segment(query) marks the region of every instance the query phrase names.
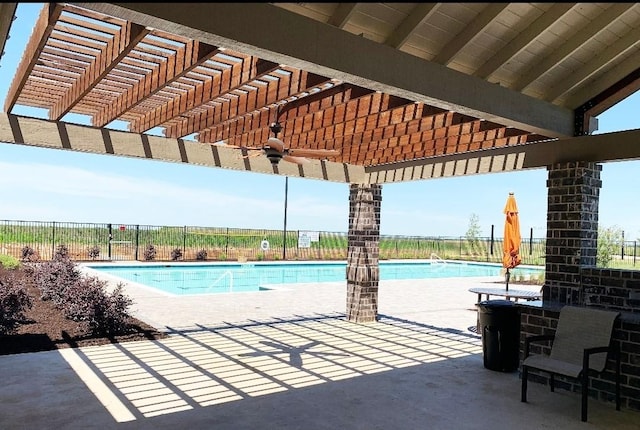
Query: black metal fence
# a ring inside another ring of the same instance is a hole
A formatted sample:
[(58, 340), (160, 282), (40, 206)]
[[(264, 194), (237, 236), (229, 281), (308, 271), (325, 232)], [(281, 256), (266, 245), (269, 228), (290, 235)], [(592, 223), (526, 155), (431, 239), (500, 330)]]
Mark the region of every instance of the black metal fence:
[[(102, 261), (143, 261), (147, 260), (166, 261), (178, 260), (183, 261), (207, 260), (211, 261), (308, 260), (344, 260), (347, 256), (347, 233), (317, 231), (244, 229), (216, 227), (174, 226), (27, 221), (2, 220), (0, 224), (0, 253), (22, 258), (23, 251), (27, 246), (37, 253), (40, 260), (48, 260), (52, 258), (58, 246), (64, 245), (73, 259), (81, 261), (91, 260)], [(502, 262), (503, 238), (483, 237), (469, 239), (465, 237), (439, 237), (380, 235), (380, 259), (427, 259), (432, 258), (494, 262)], [(522, 242), (520, 252), (523, 264), (544, 265), (545, 239), (529, 237)], [(625, 241), (619, 254), (613, 258), (635, 264), (637, 251), (636, 241)]]

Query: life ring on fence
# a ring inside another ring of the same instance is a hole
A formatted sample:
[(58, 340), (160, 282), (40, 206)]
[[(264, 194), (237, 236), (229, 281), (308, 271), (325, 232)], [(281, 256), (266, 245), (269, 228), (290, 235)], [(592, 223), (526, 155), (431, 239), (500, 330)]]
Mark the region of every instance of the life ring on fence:
[(270, 246), (269, 241), (265, 240), (262, 240), (260, 247), (263, 251), (268, 251)]

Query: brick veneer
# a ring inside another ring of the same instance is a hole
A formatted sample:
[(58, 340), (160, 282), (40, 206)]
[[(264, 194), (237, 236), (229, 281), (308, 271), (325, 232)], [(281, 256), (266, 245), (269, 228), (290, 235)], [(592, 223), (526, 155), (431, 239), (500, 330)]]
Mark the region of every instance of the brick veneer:
[[(556, 163), (548, 168), (548, 206), (545, 280), (542, 305), (523, 303), (519, 305), (521, 312), (521, 359), (525, 336), (537, 334), (551, 334), (555, 332), (560, 309), (564, 305), (589, 306), (620, 311), (621, 315), (614, 328), (613, 339), (619, 344), (621, 352), (621, 394), (623, 407), (640, 411), (640, 271), (596, 268), (599, 189), (602, 184), (600, 178), (601, 165), (589, 162)], [(611, 361), (602, 375), (592, 379), (589, 393), (591, 397), (613, 402), (615, 390), (613, 367)], [(575, 381), (567, 378), (557, 377), (556, 387), (578, 392), (581, 387)], [(546, 373), (532, 371), (530, 380), (548, 384), (548, 378)], [(548, 353), (549, 346), (532, 346), (532, 353)]]
[(355, 322), (371, 322), (376, 321), (378, 308), (379, 267), (379, 240), (381, 196), (382, 186), (378, 184), (350, 184), (350, 199), (347, 261), (347, 311), (347, 320)]
[(566, 304), (579, 302), (579, 267), (596, 266), (599, 192), (602, 184), (600, 179), (601, 165), (589, 162), (556, 163), (548, 168), (548, 178), (547, 182), (548, 194), (545, 278), (545, 287), (543, 291), (543, 300)]

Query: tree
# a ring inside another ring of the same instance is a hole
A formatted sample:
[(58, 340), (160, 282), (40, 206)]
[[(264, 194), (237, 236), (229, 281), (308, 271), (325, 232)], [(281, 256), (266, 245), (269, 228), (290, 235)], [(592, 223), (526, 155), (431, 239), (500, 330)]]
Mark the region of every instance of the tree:
[(480, 235), (480, 227), (478, 214), (472, 213), (470, 217), (469, 224), (466, 234), (465, 234), (471, 253), (475, 255), (479, 254), (481, 246), (479, 237)]
[(621, 227), (616, 226), (606, 228), (604, 227), (599, 227), (598, 232), (596, 265), (599, 267), (609, 267), (613, 258), (619, 251), (621, 249), (623, 233)]

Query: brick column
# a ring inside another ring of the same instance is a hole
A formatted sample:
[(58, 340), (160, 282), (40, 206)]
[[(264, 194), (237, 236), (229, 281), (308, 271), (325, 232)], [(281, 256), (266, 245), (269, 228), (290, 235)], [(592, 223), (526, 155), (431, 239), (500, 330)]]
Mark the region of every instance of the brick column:
[(602, 183), (600, 176), (602, 165), (592, 162), (563, 162), (548, 167), (548, 178), (547, 182), (548, 194), (546, 251), (545, 283), (542, 301), (563, 304), (581, 304), (580, 289), (580, 267), (596, 266), (599, 194)]
[(350, 184), (350, 199), (347, 268), (347, 295), (346, 312), (348, 321), (357, 322), (372, 322), (376, 321), (378, 306), (379, 266), (379, 236), (381, 196), (382, 186), (378, 184)]

